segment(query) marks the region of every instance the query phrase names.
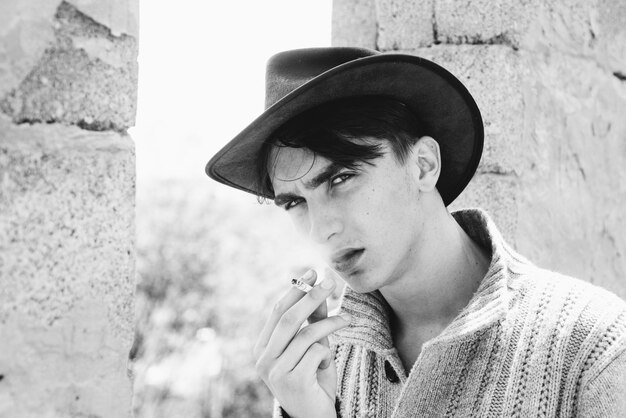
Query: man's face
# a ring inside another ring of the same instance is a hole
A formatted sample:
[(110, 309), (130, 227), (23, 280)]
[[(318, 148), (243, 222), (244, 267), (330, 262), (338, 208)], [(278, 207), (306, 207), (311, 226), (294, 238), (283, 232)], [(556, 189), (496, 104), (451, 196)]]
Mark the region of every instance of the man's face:
[(306, 148), (275, 148), (270, 157), (270, 176), (276, 196), (275, 203), (287, 210), (297, 229), (322, 248), (330, 266), (340, 274), (351, 288), (359, 292), (369, 292), (388, 285), (411, 272), (414, 259), (413, 255), (423, 243), (420, 236), (425, 218), (420, 213), (420, 192), (416, 184), (416, 168), (410, 157), (404, 164), (398, 162), (390, 148), (385, 145), (385, 155), (369, 163), (362, 163), (355, 169), (348, 169), (338, 166), (327, 159), (314, 154)]

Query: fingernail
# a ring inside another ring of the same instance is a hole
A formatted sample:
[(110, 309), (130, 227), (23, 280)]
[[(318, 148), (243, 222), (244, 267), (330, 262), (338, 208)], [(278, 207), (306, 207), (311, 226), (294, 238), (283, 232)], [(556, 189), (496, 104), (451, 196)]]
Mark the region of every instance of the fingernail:
[(313, 270), (311, 269), (307, 271), (302, 277), (303, 280), (308, 280), (312, 278), (313, 276)]
[(333, 280), (327, 277), (323, 279), (323, 280), (321, 283), (321, 287), (326, 290), (330, 289), (332, 288), (334, 283)]
[(351, 323), (352, 319), (352, 315), (348, 313), (341, 313), (339, 316), (343, 319), (349, 323)]

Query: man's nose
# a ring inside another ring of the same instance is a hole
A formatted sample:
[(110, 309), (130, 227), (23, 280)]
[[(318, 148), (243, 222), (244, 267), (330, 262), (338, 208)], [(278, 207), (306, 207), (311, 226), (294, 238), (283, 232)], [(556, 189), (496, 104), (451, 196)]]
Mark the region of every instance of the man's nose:
[(343, 229), (343, 222), (337, 210), (327, 205), (319, 205), (313, 206), (309, 205), (309, 236), (314, 242), (323, 244), (329, 241), (332, 237), (341, 233)]

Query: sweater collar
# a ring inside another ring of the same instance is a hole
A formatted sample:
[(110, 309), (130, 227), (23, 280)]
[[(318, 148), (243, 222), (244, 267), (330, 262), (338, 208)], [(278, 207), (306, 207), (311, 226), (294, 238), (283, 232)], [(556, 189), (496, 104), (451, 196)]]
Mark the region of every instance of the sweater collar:
[[(508, 309), (509, 301), (507, 285), (510, 272), (530, 263), (517, 254), (507, 245), (494, 223), (484, 210), (476, 209), (469, 209), (451, 213), (456, 221), (475, 242), (484, 248), (491, 251), (491, 261), (487, 272), (475, 293), (466, 306), (439, 336), (428, 342), (428, 344), (456, 339), (488, 327), (504, 318)], [(343, 342), (364, 346), (375, 351), (387, 351), (393, 349), (393, 341), (390, 327), (391, 309), (379, 291), (359, 294), (346, 286), (341, 305), (341, 311), (350, 313), (353, 318), (352, 325), (337, 332), (337, 337)]]

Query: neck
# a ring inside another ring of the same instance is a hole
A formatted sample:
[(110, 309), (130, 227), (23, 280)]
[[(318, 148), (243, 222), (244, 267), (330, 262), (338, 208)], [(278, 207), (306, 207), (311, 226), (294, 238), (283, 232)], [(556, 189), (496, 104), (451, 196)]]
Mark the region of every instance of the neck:
[(415, 252), (420, 255), (415, 257), (409, 271), (392, 284), (380, 289), (382, 294), (393, 310), (392, 331), (396, 336), (419, 335), (423, 341), (436, 336), (449, 324), (468, 303), (488, 269), (490, 261), (487, 253), (476, 244), (445, 209), (436, 212), (435, 219), (430, 220), (420, 242), (424, 244)]

